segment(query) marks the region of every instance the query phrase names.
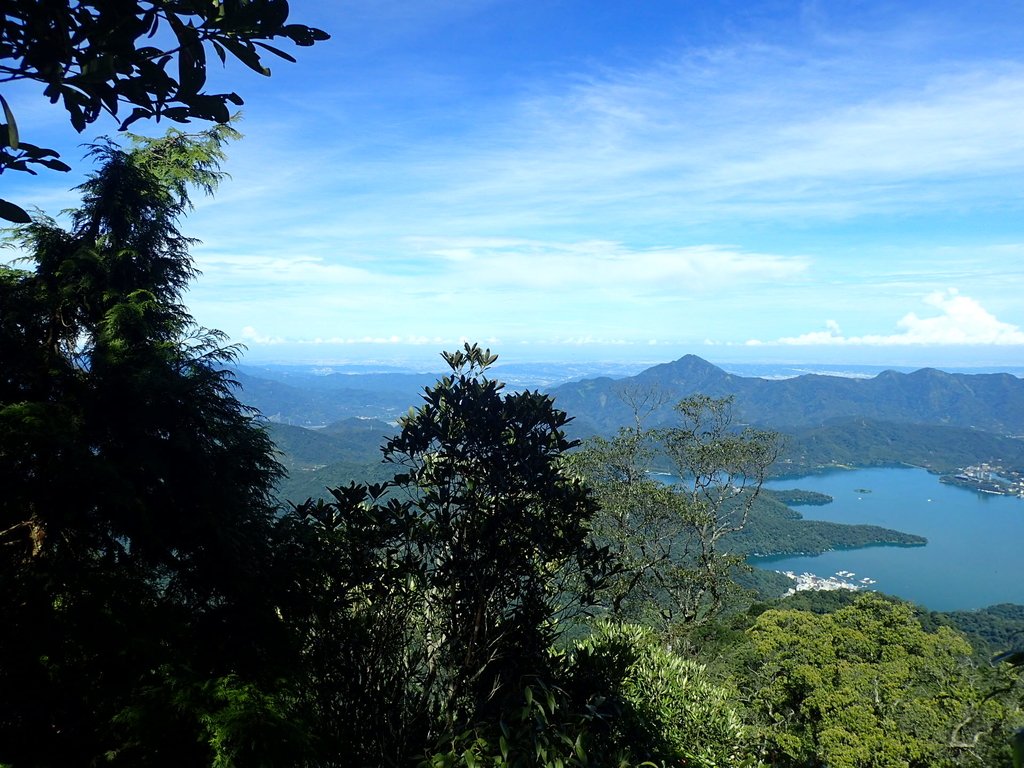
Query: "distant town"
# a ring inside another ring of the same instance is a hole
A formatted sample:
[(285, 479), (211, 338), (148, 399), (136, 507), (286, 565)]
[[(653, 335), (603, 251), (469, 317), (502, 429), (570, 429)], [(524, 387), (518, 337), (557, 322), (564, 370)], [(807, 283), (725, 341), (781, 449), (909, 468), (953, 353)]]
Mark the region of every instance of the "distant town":
[(864, 577), (854, 582), (855, 573), (847, 570), (839, 570), (834, 576), (822, 577), (809, 572), (805, 572), (798, 575), (791, 571), (777, 571), (795, 582), (794, 586), (787, 590), (785, 595), (789, 596), (801, 591), (832, 591), (841, 590), (858, 591), (877, 583), (875, 579)]
[(951, 475), (945, 475), (940, 478), (941, 482), (988, 494), (1010, 496), (1024, 497), (1024, 471), (1004, 467), (987, 463), (982, 463), (961, 469), (958, 473)]

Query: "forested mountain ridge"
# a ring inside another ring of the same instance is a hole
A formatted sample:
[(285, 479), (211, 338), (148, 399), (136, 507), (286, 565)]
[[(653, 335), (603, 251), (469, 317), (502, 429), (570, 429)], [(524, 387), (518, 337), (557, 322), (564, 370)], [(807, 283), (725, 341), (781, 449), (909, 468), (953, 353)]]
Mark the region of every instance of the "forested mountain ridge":
[[(1019, 435), (1024, 423), (1024, 380), (1007, 373), (983, 374), (948, 373), (927, 367), (907, 374), (888, 370), (870, 379), (811, 374), (785, 379), (768, 379), (731, 374), (693, 354), (672, 362), (657, 365), (626, 378), (598, 377), (565, 383), (546, 389), (574, 419), (572, 430), (576, 435), (609, 434), (634, 420), (630, 401), (652, 395), (662, 404), (649, 415), (652, 426), (673, 421), (672, 405), (695, 393), (716, 397), (733, 396), (736, 420), (791, 433), (799, 430), (835, 426), (855, 420), (961, 428), (1005, 436)], [(241, 399), (260, 410), (269, 420), (303, 426), (322, 425), (353, 416), (392, 419), (418, 403), (420, 392), (434, 380), (434, 374), (379, 372), (362, 374), (290, 375), (243, 365), (233, 373), (242, 386)]]
[[(648, 415), (648, 426), (672, 424), (676, 401), (695, 392), (717, 397), (733, 396), (736, 421), (767, 426), (783, 434), (782, 448), (771, 475), (801, 475), (831, 466), (866, 466), (910, 464), (944, 474), (981, 461), (1024, 468), (1024, 438), (1009, 436), (1024, 423), (1024, 381), (1008, 374), (949, 374), (927, 368), (908, 374), (886, 372), (870, 380), (812, 374), (782, 381), (732, 375), (692, 354), (675, 362), (658, 365), (628, 379), (595, 378), (561, 385), (550, 392), (574, 419), (568, 429), (578, 438), (611, 433), (634, 419), (630, 400), (651, 396), (661, 405)], [(244, 367), (234, 372), (242, 387), (240, 398), (261, 411), (271, 422), (270, 429), (290, 476), (279, 485), (282, 498), (296, 499), (320, 493), (330, 484), (356, 477), (372, 477), (379, 466), (379, 443), (394, 431), (393, 419), (418, 403), (428, 374), (397, 373), (298, 375)]]
[(419, 393), (438, 377), (433, 374), (385, 373), (363, 374), (333, 374), (322, 376), (273, 376), (257, 369), (242, 368), (234, 370), (233, 375), (241, 386), (240, 399), (259, 410), (269, 421), (300, 426), (320, 426), (352, 417), (368, 417), (392, 419), (403, 413), (418, 400)]
[(387, 469), (382, 462), (381, 445), (396, 433), (398, 427), (380, 420), (351, 417), (328, 425), (321, 429), (311, 429), (279, 423), (268, 423), (267, 430), (278, 452), (278, 456), (287, 474), (277, 481), (277, 497), (282, 503), (293, 502), (298, 503), (308, 498), (330, 497), (327, 488), (346, 484), (351, 481), (382, 481), (387, 479)]
[[(278, 498), (284, 503), (300, 503), (308, 497), (330, 499), (329, 488), (357, 481), (381, 482), (387, 479), (388, 467), (382, 462), (381, 445), (397, 432), (397, 427), (378, 420), (350, 418), (316, 430), (281, 424), (269, 424), (268, 430), (288, 475), (277, 482)], [(751, 507), (750, 515), (743, 530), (729, 537), (726, 549), (735, 554), (749, 555), (818, 554), (835, 548), (852, 548), (884, 544), (906, 546), (924, 545), (925, 538), (900, 531), (866, 525), (853, 525), (805, 519), (801, 513), (787, 505), (785, 498), (816, 495), (793, 490), (788, 492), (764, 491)], [(789, 586), (787, 582), (776, 594), (780, 594)]]
[(692, 354), (673, 362), (655, 366), (635, 376), (617, 380), (602, 378), (565, 384), (550, 390), (559, 407), (576, 416), (574, 432), (609, 434), (634, 420), (630, 401), (653, 393), (664, 402), (649, 415), (652, 427), (672, 420), (672, 404), (695, 393), (716, 397), (734, 396), (734, 412), (738, 421), (785, 431), (797, 428), (821, 426), (837, 419), (863, 418), (883, 422), (940, 425), (974, 429), (1004, 435), (1018, 434), (1024, 421), (1024, 380), (1008, 374), (958, 374), (927, 368), (906, 374), (888, 370), (869, 380), (811, 374), (779, 380), (733, 375)]
[(1024, 439), (999, 435), (974, 429), (928, 424), (912, 424), (878, 421), (865, 418), (838, 419), (822, 425), (788, 430), (785, 435), (779, 458), (771, 473), (777, 475), (802, 475), (832, 466), (886, 466), (905, 464), (922, 467), (936, 473), (949, 473), (980, 461), (994, 462), (1007, 467), (1024, 467)]

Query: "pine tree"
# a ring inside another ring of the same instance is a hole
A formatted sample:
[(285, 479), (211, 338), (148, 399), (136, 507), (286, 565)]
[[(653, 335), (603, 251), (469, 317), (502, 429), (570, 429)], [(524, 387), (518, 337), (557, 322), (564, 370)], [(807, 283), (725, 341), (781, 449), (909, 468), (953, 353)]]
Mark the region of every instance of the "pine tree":
[(146, 755), (175, 756), (188, 763), (203, 759), (217, 740), (212, 713), (230, 706), (225, 687), (255, 685), (273, 669), (265, 664), (275, 637), (275, 616), (260, 585), (274, 521), (273, 484), (280, 471), (269, 439), (251, 412), (236, 399), (227, 366), (235, 354), (220, 334), (198, 327), (181, 302), (181, 293), (196, 272), (178, 221), (190, 208), (189, 187), (213, 190), (221, 176), (222, 144), (233, 132), (223, 127), (196, 135), (173, 132), (161, 140), (140, 140), (127, 150), (107, 141), (91, 148), (99, 167), (81, 187), (82, 205), (71, 213), (69, 230), (41, 215), (15, 235), (32, 269), (0, 268), (0, 577), (5, 587), (0, 598), (0, 763), (71, 765), (98, 758), (139, 765)]

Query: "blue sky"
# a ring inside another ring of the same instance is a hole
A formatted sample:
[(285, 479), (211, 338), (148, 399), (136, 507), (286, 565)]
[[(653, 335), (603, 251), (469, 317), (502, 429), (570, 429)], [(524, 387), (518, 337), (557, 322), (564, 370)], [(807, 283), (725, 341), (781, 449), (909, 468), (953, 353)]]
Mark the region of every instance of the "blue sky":
[[(247, 345), (249, 361), (425, 360), (467, 338), (487, 344), (507, 361), (564, 360), (666, 361), (691, 352), (713, 361), (845, 362), (902, 365), (1022, 365), (1024, 345), (1024, 11), (1006, 2), (764, 2), (375, 0), (293, 1), (293, 19), (331, 32), (330, 42), (294, 51), (299, 63), (271, 62), (273, 77), (263, 79), (235, 64), (213, 78), (246, 98), (241, 142), (229, 148), (228, 180), (214, 199), (201, 200), (183, 228), (204, 242), (193, 252), (203, 275), (187, 297), (196, 319)], [(27, 139), (57, 147), (82, 172), (79, 143), (115, 127), (105, 123), (81, 137), (29, 87), (6, 91)], [(7, 178), (2, 196), (52, 212), (73, 202), (74, 175)]]

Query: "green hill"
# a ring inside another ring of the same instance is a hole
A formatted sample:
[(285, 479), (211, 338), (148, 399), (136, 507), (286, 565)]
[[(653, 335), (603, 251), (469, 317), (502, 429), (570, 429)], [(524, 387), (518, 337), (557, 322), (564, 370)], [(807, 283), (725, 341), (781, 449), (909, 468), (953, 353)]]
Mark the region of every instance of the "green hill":
[(907, 464), (926, 468), (934, 472), (945, 473), (982, 461), (1013, 467), (1024, 467), (1024, 439), (1008, 437), (966, 428), (934, 425), (884, 422), (861, 418), (835, 421), (825, 425), (789, 431), (784, 435), (783, 449), (772, 471), (776, 475), (803, 475), (831, 466), (869, 466)]
[(376, 419), (348, 418), (331, 424), (321, 429), (312, 429), (269, 422), (267, 429), (279, 452), (279, 458), (288, 475), (277, 484), (277, 496), (283, 501), (299, 502), (309, 497), (318, 498), (328, 496), (326, 489), (354, 481), (374, 482), (387, 479), (390, 470), (381, 462), (380, 445), (398, 429), (393, 425)]
[(558, 406), (576, 417), (574, 429), (581, 434), (609, 434), (634, 420), (629, 399), (655, 392), (665, 403), (650, 414), (650, 426), (672, 423), (672, 404), (692, 394), (735, 398), (734, 411), (737, 421), (782, 430), (823, 426), (835, 421), (857, 418), (880, 422), (960, 427), (1004, 435), (1020, 434), (1024, 420), (1024, 380), (1008, 374), (952, 374), (928, 368), (905, 374), (887, 370), (874, 378), (859, 379), (811, 374), (783, 380), (773, 380), (732, 375), (698, 357), (688, 355), (676, 361), (652, 367), (635, 376), (622, 379), (599, 378), (565, 384), (551, 390)]

